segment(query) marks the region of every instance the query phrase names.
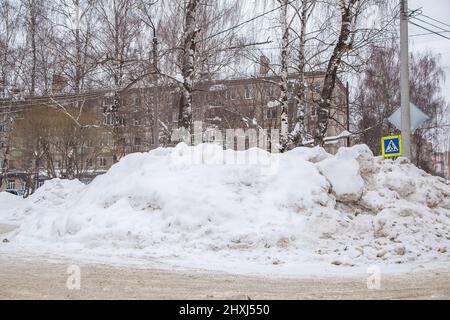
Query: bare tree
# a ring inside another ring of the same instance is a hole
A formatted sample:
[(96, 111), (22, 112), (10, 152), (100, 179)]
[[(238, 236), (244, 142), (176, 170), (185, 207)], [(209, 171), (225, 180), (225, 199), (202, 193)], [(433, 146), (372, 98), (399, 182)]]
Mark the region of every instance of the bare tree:
[(354, 30), (359, 13), (361, 1), (357, 0), (339, 0), (339, 7), (341, 14), (341, 26), (339, 36), (329, 60), (323, 84), (320, 102), (318, 108), (318, 127), (317, 131), (314, 135), (314, 138), (317, 145), (323, 145), (328, 126), (330, 108), (331, 100), (335, 85), (338, 71), (343, 57), (352, 47), (354, 40), (355, 34)]
[(297, 36), (297, 56), (298, 60), (297, 65), (297, 69), (298, 77), (295, 82), (295, 97), (297, 108), (295, 122), (293, 126), (293, 129), (290, 133), (287, 143), (293, 143), (294, 145), (303, 143), (310, 138), (307, 133), (305, 121), (306, 115), (306, 94), (307, 86), (305, 82), (305, 76), (307, 60), (305, 49), (307, 41), (307, 26), (314, 8), (317, 2), (316, 0), (302, 0), (298, 5), (292, 4), (296, 15), (300, 21), (299, 31), (295, 32)]
[(20, 8), (16, 1), (6, 0), (0, 3), (0, 79), (0, 96), (4, 97), (10, 94), (8, 90), (16, 83), (14, 79), (18, 73), (17, 68), (16, 55), (20, 21)]
[(101, 25), (100, 30), (102, 34), (99, 40), (102, 52), (105, 52), (109, 59), (103, 66), (104, 70), (110, 79), (112, 79), (112, 83), (106, 83), (118, 88), (124, 85), (127, 76), (130, 69), (132, 58), (137, 58), (137, 37), (139, 33), (140, 19), (134, 14), (135, 6), (135, 0), (112, 0), (114, 1), (99, 0), (96, 8)]
[(14, 115), (11, 107), (13, 98), (16, 93), (20, 92), (16, 86), (17, 81), (19, 74), (17, 59), (18, 53), (18, 44), (20, 33), (20, 23), (21, 9), (17, 2), (6, 0), (0, 3), (0, 186), (1, 188), (9, 169), (10, 143), (9, 132)]
[(288, 0), (278, 0), (281, 6), (280, 17), (282, 38), (281, 39), (281, 77), (279, 85), (280, 87), (281, 120), (281, 124), (280, 141), (281, 149), (283, 150), (287, 143), (288, 139), (289, 128), (288, 113), (288, 71), (289, 73), (288, 64), (289, 33), (288, 20)]
[(37, 72), (37, 62), (38, 58), (37, 49), (37, 34), (39, 26), (39, 10), (42, 6), (42, 3), (38, 3), (38, 1), (30, 0), (22, 0), (27, 14), (26, 22), (26, 26), (28, 37), (29, 45), (31, 53), (31, 64), (30, 83), (30, 87), (29, 91), (30, 95), (34, 95), (36, 90)]
[[(376, 155), (381, 153), (380, 141), (382, 136), (400, 132), (388, 121), (389, 116), (400, 106), (399, 75), (399, 49), (397, 43), (393, 42), (386, 47), (371, 46), (371, 58), (366, 70), (361, 77), (359, 84), (360, 89), (356, 96), (353, 108), (359, 129), (371, 128), (361, 135), (360, 141), (368, 145)], [(430, 117), (413, 135), (413, 158), (416, 164), (426, 170), (431, 171), (429, 160), (431, 152), (428, 145), (431, 141), (437, 145), (446, 134), (448, 122), (446, 115), (447, 105), (440, 92), (440, 87), (444, 78), (444, 74), (438, 58), (430, 53), (423, 54), (411, 54), (410, 66), (411, 72), (410, 82), (411, 94), (411, 101)]]
[[(318, 124), (317, 129), (313, 136), (316, 144), (323, 145), (329, 123), (332, 99), (338, 73), (344, 66), (353, 70), (360, 71), (357, 66), (363, 66), (365, 61), (360, 55), (362, 51), (372, 43), (377, 42), (385, 31), (389, 31), (393, 24), (397, 16), (396, 5), (392, 11), (387, 11), (388, 2), (383, 0), (340, 0), (337, 5), (336, 9), (340, 14), (340, 26), (337, 38), (333, 46), (332, 53), (327, 61), (327, 65), (319, 102), (318, 103)], [(379, 13), (380, 24), (367, 26), (366, 21), (361, 22), (362, 18), (367, 17), (367, 14), (373, 6), (384, 10), (385, 15), (383, 18)]]
[(183, 84), (181, 90), (181, 95), (179, 117), (179, 127), (183, 127), (189, 132), (191, 132), (192, 120), (192, 95), (194, 84), (194, 65), (196, 50), (196, 44), (197, 40), (196, 37), (198, 30), (196, 27), (196, 16), (200, 0), (186, 0), (185, 5), (184, 25), (183, 32), (181, 54), (182, 58), (181, 71), (183, 79)]

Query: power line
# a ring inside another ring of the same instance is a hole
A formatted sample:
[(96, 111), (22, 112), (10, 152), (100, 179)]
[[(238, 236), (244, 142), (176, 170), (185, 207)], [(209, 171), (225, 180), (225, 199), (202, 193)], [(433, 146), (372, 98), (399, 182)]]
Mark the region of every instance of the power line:
[(420, 13), (420, 15), (429, 19), (436, 22), (446, 26), (449, 27), (450, 27), (450, 24), (445, 23), (441, 21), (426, 15), (422, 13)]
[(450, 27), (450, 24), (448, 24), (439, 20), (424, 14), (422, 11), (422, 7), (418, 9), (414, 10), (409, 10), (410, 12), (410, 17), (414, 19), (418, 20), (429, 25), (442, 30), (443, 31), (432, 31), (428, 33), (426, 33), (410, 35), (410, 37), (421, 36), (440, 33), (438, 34), (446, 33), (450, 33), (450, 30), (448, 30), (436, 25), (424, 20), (417, 18), (417, 16), (420, 16), (428, 19), (445, 26)]
[(445, 32), (450, 32), (450, 30), (445, 29), (432, 23), (426, 21), (413, 16), (413, 17), (410, 18), (415, 19), (429, 25), (434, 27), (440, 29)]
[(416, 26), (432, 33), (439, 36), (444, 38), (448, 40), (450, 40), (450, 37), (445, 36), (442, 34), (425, 27), (415, 23), (411, 21), (408, 22)]
[(436, 33), (440, 34), (445, 33), (450, 33), (450, 31), (440, 31), (436, 32), (430, 32), (426, 33), (418, 34), (409, 35), (409, 37), (414, 37), (421, 36), (430, 35)]

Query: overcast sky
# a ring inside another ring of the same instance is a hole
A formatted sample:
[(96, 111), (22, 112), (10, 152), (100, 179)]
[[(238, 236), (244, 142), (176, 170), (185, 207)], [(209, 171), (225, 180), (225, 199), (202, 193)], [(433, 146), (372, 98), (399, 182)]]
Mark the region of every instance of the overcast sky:
[[(424, 51), (429, 50), (441, 56), (441, 64), (445, 71), (447, 79), (442, 88), (443, 93), (449, 103), (450, 101), (450, 40), (441, 37), (437, 35), (426, 35), (424, 36), (410, 37), (410, 50), (415, 51)], [(426, 15), (450, 25), (450, 0), (409, 0), (409, 9), (414, 10), (422, 7), (422, 12)], [(410, 24), (410, 28), (409, 31), (410, 35), (428, 33), (427, 31)], [(428, 19), (418, 16), (418, 18), (428, 21), (445, 29), (450, 31), (450, 26), (442, 25)], [(432, 26), (428, 25), (417, 20), (416, 22), (433, 30), (437, 30)], [(442, 34), (450, 38), (450, 32)]]

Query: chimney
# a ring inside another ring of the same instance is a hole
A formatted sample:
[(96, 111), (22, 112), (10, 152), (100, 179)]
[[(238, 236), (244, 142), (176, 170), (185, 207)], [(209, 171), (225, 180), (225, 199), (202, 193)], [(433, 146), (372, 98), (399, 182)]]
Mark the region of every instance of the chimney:
[(261, 55), (260, 58), (260, 69), (259, 71), (260, 75), (264, 75), (264, 76), (268, 75), (268, 74), (270, 70), (270, 62), (269, 58), (263, 55)]
[(68, 80), (64, 77), (58, 74), (54, 74), (52, 77), (52, 92), (55, 94), (60, 93), (66, 88), (68, 84)]

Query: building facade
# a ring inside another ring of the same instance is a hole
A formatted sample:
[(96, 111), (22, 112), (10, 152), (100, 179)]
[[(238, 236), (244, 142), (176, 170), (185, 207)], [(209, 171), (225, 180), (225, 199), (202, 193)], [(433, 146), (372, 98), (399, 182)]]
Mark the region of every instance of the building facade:
[(448, 181), (450, 181), (450, 153), (448, 150), (447, 152), (435, 153), (434, 153), (432, 157), (433, 165), (433, 169), (436, 175), (440, 176), (447, 180)]
[[(37, 188), (47, 179), (56, 177), (75, 178), (88, 181), (97, 175), (103, 173), (122, 157), (133, 152), (146, 152), (160, 146), (174, 145), (170, 135), (178, 127), (180, 92), (174, 84), (158, 84), (141, 87), (135, 87), (121, 91), (99, 90), (78, 94), (59, 94), (43, 97), (4, 99), (0, 101), (1, 114), (0, 119), (0, 190)], [(276, 77), (258, 77), (215, 81), (207, 80), (197, 83), (193, 96), (193, 121), (202, 121), (204, 131), (215, 130), (240, 129), (244, 131), (250, 128), (272, 130), (280, 129), (281, 107), (277, 100), (281, 93)], [(333, 97), (327, 136), (336, 136), (347, 128), (347, 112), (346, 89), (338, 80)], [(308, 132), (313, 132), (317, 119), (316, 109), (324, 73), (312, 73), (306, 75), (306, 113), (305, 124)], [(295, 75), (291, 75), (289, 85), (289, 124), (292, 131), (297, 108), (294, 92)], [(338, 140), (325, 146), (329, 152), (335, 152), (339, 146), (345, 146), (345, 140)], [(43, 116), (41, 122), (37, 120), (48, 108), (54, 113)], [(211, 137), (206, 134), (202, 141), (211, 141)], [(36, 135), (42, 138), (33, 142)], [(81, 113), (89, 115), (81, 118)], [(73, 127), (70, 132), (66, 127)]]

